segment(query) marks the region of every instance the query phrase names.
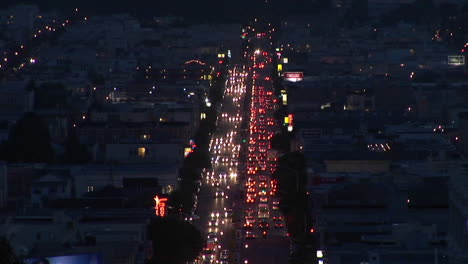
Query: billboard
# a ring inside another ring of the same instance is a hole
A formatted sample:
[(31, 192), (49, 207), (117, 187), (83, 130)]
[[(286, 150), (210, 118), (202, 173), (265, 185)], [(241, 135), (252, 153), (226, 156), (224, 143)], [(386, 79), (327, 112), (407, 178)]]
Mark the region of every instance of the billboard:
[(25, 260), (25, 264), (101, 264), (105, 263), (103, 262), (101, 254), (96, 254), (92, 253), (94, 254), (82, 254), (76, 255), (58, 256), (38, 258), (30, 258)]
[(448, 62), (447, 60), (448, 65), (455, 66), (460, 66), (465, 64), (465, 57), (460, 55), (451, 55), (453, 56), (448, 56)]
[(303, 72), (284, 72), (283, 76), (284, 78), (284, 80), (292, 82), (298, 82), (303, 80), (304, 74)]

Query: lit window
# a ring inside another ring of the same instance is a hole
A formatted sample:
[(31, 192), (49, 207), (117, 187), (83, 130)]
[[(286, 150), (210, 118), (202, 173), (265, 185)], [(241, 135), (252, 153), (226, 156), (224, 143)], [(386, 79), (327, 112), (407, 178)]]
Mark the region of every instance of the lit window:
[(146, 154), (146, 148), (142, 147), (140, 147), (139, 149), (138, 147), (138, 152), (137, 152), (139, 157), (144, 158)]
[(87, 189), (88, 192), (93, 192), (94, 190), (94, 186), (88, 186)]

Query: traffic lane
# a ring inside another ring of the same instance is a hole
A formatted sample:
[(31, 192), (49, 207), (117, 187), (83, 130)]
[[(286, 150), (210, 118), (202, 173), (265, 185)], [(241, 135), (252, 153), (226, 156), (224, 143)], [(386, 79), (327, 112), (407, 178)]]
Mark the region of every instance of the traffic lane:
[[(260, 236), (254, 239), (248, 240), (244, 239), (244, 247), (242, 251), (242, 260), (247, 260), (249, 264), (262, 264), (266, 263), (271, 264), (287, 264), (289, 255), (289, 242), (288, 238), (282, 235), (270, 235), (266, 238), (262, 238), (261, 233), (257, 232)], [(246, 249), (245, 244), (249, 245)]]
[(213, 210), (215, 206), (216, 202), (213, 198), (214, 191), (212, 186), (204, 182), (201, 187), (198, 196), (198, 205), (196, 213), (201, 219), (194, 221), (194, 224), (206, 238), (208, 231), (208, 222), (210, 219), (210, 215)]

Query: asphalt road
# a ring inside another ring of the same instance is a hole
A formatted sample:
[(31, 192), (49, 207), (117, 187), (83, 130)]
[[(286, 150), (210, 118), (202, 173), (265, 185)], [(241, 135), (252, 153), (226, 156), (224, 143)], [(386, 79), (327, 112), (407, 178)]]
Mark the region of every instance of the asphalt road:
[[(265, 264), (287, 264), (289, 253), (289, 239), (284, 228), (274, 223), (284, 224), (283, 220), (273, 219), (282, 216), (275, 205), (276, 199), (274, 194), (276, 190), (275, 183), (270, 179), (276, 165), (275, 156), (271, 154), (270, 138), (278, 131), (279, 126), (274, 119), (275, 103), (273, 93), (272, 74), (272, 56), (269, 35), (265, 34), (258, 38), (252, 39), (252, 44), (257, 48), (245, 54), (246, 61), (245, 65), (231, 66), (227, 78), (224, 96), (219, 113), (216, 132), (212, 136), (210, 147), (213, 168), (204, 173), (204, 181), (199, 195), (197, 213), (201, 218), (195, 223), (208, 239), (207, 248), (214, 249), (214, 252), (205, 250), (198, 263)], [(260, 207), (267, 208), (267, 213), (260, 218)], [(222, 258), (221, 250), (229, 250), (228, 257)], [(247, 132), (241, 130), (243, 121), (247, 128)], [(232, 209), (232, 215), (225, 214)], [(217, 240), (213, 244), (213, 236)], [(261, 235), (265, 230), (267, 235)], [(245, 226), (252, 223), (251, 227)], [(261, 226), (266, 224), (270, 227)]]

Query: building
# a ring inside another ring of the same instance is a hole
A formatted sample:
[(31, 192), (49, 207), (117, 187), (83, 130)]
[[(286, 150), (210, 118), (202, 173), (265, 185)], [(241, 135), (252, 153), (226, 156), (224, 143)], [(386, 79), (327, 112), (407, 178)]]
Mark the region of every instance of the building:
[(38, 178), (31, 183), (31, 202), (33, 207), (41, 207), (48, 206), (50, 201), (51, 202), (58, 199), (72, 198), (74, 192), (73, 187), (73, 180), (68, 172), (62, 173), (52, 172)]
[(0, 226), (0, 234), (4, 236), (9, 240), (19, 257), (26, 259), (26, 263), (45, 257), (84, 255), (95, 255), (102, 259), (100, 263), (131, 264), (143, 264), (146, 256), (147, 247), (151, 243), (147, 243), (146, 230), (147, 223), (145, 219), (150, 216), (150, 212), (145, 209), (131, 209), (111, 210), (101, 209), (97, 211), (82, 209), (65, 211), (61, 210), (53, 211), (44, 209), (40, 210), (26, 210), (20, 214), (9, 216)]
[(170, 163), (161, 163), (125, 164), (96, 164), (84, 166), (80, 172), (76, 174), (75, 180), (76, 188), (76, 197), (81, 197), (87, 193), (102, 189), (103, 188), (110, 185), (118, 188), (125, 187), (127, 182), (132, 181), (139, 181), (152, 180), (156, 181), (161, 188), (163, 193), (168, 193), (175, 189), (178, 185), (178, 171), (180, 167), (180, 164)]
[(450, 206), (448, 239), (450, 251), (450, 263), (457, 264), (468, 263), (468, 191), (468, 185), (466, 164), (460, 164), (460, 165), (452, 169), (450, 183), (450, 194), (449, 198)]
[[(372, 177), (368, 178), (358, 177), (354, 179), (349, 179), (345, 182), (337, 183), (317, 197), (319, 206), (315, 211), (316, 221), (316, 229), (319, 234), (320, 248), (323, 252), (324, 257), (328, 263), (393, 263), (447, 263), (447, 250), (445, 244), (447, 217), (447, 208), (439, 208), (433, 204), (429, 205), (415, 204), (407, 198), (408, 193), (413, 193), (412, 189), (405, 192), (387, 181), (385, 184), (382, 177)], [(430, 187), (429, 190), (442, 190), (444, 185)], [(425, 197), (429, 197), (428, 193), (421, 193)]]

